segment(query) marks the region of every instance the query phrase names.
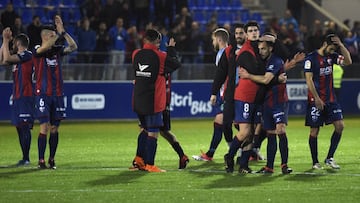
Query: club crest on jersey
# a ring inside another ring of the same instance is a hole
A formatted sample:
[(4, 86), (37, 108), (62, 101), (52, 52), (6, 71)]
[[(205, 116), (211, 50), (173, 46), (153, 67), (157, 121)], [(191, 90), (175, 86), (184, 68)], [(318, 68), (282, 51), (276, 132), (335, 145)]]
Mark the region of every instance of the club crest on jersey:
[(327, 61), (328, 64), (332, 64), (332, 59), (330, 58), (328, 58)]
[(268, 66), (268, 70), (272, 70), (271, 71), (274, 69), (274, 65), (272, 64)]
[(244, 119), (248, 119), (249, 117), (249, 113), (247, 112), (243, 112), (243, 117)]

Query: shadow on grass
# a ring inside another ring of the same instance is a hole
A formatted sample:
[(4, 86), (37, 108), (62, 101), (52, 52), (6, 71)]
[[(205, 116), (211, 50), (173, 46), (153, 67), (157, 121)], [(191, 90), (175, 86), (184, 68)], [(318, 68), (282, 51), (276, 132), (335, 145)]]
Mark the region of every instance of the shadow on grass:
[(145, 171), (124, 171), (119, 174), (115, 175), (104, 175), (103, 178), (98, 179), (87, 182), (88, 185), (92, 186), (107, 185), (126, 184), (134, 182), (138, 179), (142, 177), (147, 174), (149, 173)]
[(334, 174), (338, 172), (338, 171), (333, 169), (327, 168), (329, 169), (318, 170), (314, 169), (310, 169), (305, 171), (302, 173), (294, 174), (286, 178), (286, 180), (291, 181), (298, 181), (307, 182), (311, 182), (319, 180), (320, 182), (319, 178), (326, 176), (329, 174)]
[[(12, 171), (8, 171), (8, 170), (4, 172), (1, 170), (0, 171), (0, 178), (13, 178), (15, 176), (25, 174), (36, 172), (40, 171), (40, 170), (36, 168), (22, 167), (5, 167), (8, 169), (12, 169)], [(6, 168), (2, 167), (0, 169), (5, 169)]]
[[(187, 170), (195, 172), (201, 171), (199, 172), (203, 172), (205, 173), (197, 173), (197, 175), (202, 176), (208, 176), (212, 174), (206, 173), (205, 172), (207, 171), (214, 172), (219, 171), (220, 173), (221, 169), (224, 169), (224, 163), (219, 163), (212, 161), (210, 162), (200, 162), (200, 164), (196, 165), (188, 165), (186, 169)], [(226, 171), (224, 170), (223, 170), (224, 172)], [(216, 174), (215, 172), (214, 175)]]
[(236, 172), (232, 173), (234, 174), (226, 174), (221, 178), (217, 180), (213, 181), (204, 188), (210, 189), (214, 189), (213, 188), (228, 190), (230, 188), (236, 188), (245, 187), (258, 186), (265, 183), (273, 181), (278, 178), (283, 176), (284, 175), (270, 174), (239, 174)]

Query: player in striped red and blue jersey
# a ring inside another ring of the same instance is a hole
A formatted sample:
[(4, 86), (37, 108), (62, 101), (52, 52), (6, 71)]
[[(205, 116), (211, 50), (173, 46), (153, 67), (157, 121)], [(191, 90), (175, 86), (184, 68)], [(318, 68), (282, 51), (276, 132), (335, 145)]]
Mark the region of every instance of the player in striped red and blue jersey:
[[(66, 117), (65, 110), (64, 100), (62, 71), (60, 62), (61, 56), (72, 52), (77, 49), (77, 45), (71, 36), (67, 33), (66, 33), (60, 16), (56, 15), (54, 21), (56, 27), (52, 26), (43, 26), (41, 33), (42, 44), (35, 48), (34, 54), (35, 74), (36, 79), (35, 90), (35, 94), (36, 116), (40, 123), (40, 130), (38, 138), (39, 166), (37, 166), (41, 169), (47, 168), (45, 164), (45, 158), (44, 160), (48, 131), (50, 130), (49, 144), (50, 154), (48, 161), (50, 169), (56, 169), (54, 158), (57, 149), (58, 141), (58, 130), (60, 123), (60, 121)], [(59, 38), (64, 38), (68, 45), (66, 46), (56, 44)]]
[(11, 64), (13, 69), (12, 71), (13, 75), (12, 109), (12, 116), (11, 121), (14, 126), (16, 126), (17, 131), (23, 156), (21, 160), (16, 164), (19, 166), (30, 165), (30, 160), (29, 155), (31, 140), (31, 130), (33, 126), (34, 118), (34, 108), (33, 85), (32, 81), (33, 69), (32, 53), (27, 50), (29, 43), (29, 38), (24, 34), (20, 34), (15, 37), (13, 41), (13, 53), (10, 53), (9, 43), (11, 40), (12, 33), (9, 27), (3, 30), (3, 43), (1, 47), (1, 64)]
[[(344, 126), (343, 119), (342, 110), (340, 106), (337, 102), (333, 86), (333, 64), (346, 65), (350, 65), (352, 62), (349, 52), (337, 36), (333, 34), (329, 34), (324, 39), (322, 46), (317, 50), (309, 54), (306, 58), (304, 64), (304, 69), (308, 91), (308, 104), (305, 125), (310, 127), (309, 143), (313, 164), (313, 169), (320, 169), (322, 168), (318, 160), (318, 149), (317, 138), (319, 134), (320, 126), (331, 124), (333, 124), (335, 128), (331, 138), (331, 142), (327, 156), (324, 163), (334, 169), (340, 169), (340, 167), (333, 158), (341, 137)], [(340, 55), (334, 51), (338, 49), (340, 50), (341, 55)]]

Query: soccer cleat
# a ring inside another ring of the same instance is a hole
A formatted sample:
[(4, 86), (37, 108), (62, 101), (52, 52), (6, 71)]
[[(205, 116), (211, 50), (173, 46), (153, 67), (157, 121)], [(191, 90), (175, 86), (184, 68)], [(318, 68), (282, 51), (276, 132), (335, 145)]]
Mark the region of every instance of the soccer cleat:
[(290, 169), (287, 165), (288, 164), (283, 164), (281, 167), (283, 175), (284, 174), (289, 174), (293, 171), (291, 167)]
[(240, 167), (239, 169), (239, 173), (246, 174), (252, 173), (252, 169), (251, 169), (248, 167)]
[(264, 167), (263, 167), (258, 171), (256, 173), (270, 174), (274, 173), (274, 170), (266, 166)]
[(54, 169), (55, 171), (56, 167), (55, 160), (54, 159), (50, 159), (48, 160), (49, 168), (50, 169)]
[(166, 172), (166, 170), (163, 170), (154, 165), (151, 165), (147, 164), (144, 169), (145, 170), (149, 172)]
[(189, 158), (185, 155), (183, 155), (181, 159), (179, 161), (179, 169), (185, 169), (187, 165), (189, 162)]
[(26, 166), (30, 165), (30, 161), (26, 160), (19, 160), (17, 164), (15, 165), (18, 167)]
[(249, 161), (255, 161), (266, 160), (266, 158), (260, 154), (260, 149), (258, 148), (253, 148), (253, 150), (252, 148), (253, 152), (251, 156), (249, 157)]
[(133, 161), (132, 165), (133, 166), (128, 169), (130, 170), (145, 170), (145, 164), (143, 158), (139, 157), (141, 156), (136, 156)]
[(234, 169), (234, 162), (233, 158), (229, 157), (227, 153), (226, 155), (225, 153), (224, 158), (225, 169), (227, 173), (233, 173)]
[(334, 169), (340, 169), (340, 167), (333, 158), (328, 158), (330, 159), (325, 159), (325, 164), (330, 167)]
[(40, 161), (39, 159), (38, 165), (38, 169), (47, 169), (46, 164), (45, 166), (45, 162), (42, 158)]
[(321, 163), (315, 163), (312, 167), (312, 169), (320, 170), (324, 168), (319, 164)]
[(205, 154), (207, 153), (204, 153), (201, 149), (201, 155), (193, 155), (192, 158), (193, 158), (197, 161), (207, 161), (205, 162), (209, 161), (212, 161), (213, 159), (213, 157), (210, 157)]

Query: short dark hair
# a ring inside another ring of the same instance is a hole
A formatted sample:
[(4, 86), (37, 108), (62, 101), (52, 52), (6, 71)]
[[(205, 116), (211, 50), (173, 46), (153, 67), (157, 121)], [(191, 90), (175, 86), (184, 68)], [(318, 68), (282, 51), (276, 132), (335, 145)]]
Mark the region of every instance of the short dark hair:
[(333, 36), (334, 37), (337, 37), (337, 35), (333, 33), (329, 34), (328, 34), (324, 36), (324, 38), (323, 42), (326, 42), (328, 46), (329, 45), (334, 45), (337, 50), (338, 47), (338, 45), (333, 43), (335, 42), (332, 41)]
[(234, 24), (233, 28), (234, 26), (234, 30), (237, 28), (242, 28), (243, 30), (245, 25), (242, 23), (238, 23)]
[(27, 35), (22, 33), (20, 34), (19, 34), (14, 38), (14, 42), (19, 41), (21, 45), (22, 46), (27, 48), (29, 45), (29, 39)]
[(255, 21), (249, 21), (249, 22), (245, 24), (244, 29), (246, 33), (248, 29), (248, 27), (252, 26), (256, 26), (259, 30), (260, 29), (259, 24)]
[(154, 29), (148, 29), (147, 31), (146, 29), (145, 35), (145, 39), (151, 42), (154, 42), (159, 39), (160, 41), (161, 39), (161, 33)]
[(330, 45), (334, 44), (332, 40), (333, 37), (337, 37), (336, 36), (335, 34), (329, 34), (324, 37), (324, 42), (325, 42), (329, 45)]
[(50, 24), (46, 25), (42, 25), (41, 27), (41, 30), (47, 30), (56, 31), (56, 29), (54, 25)]

